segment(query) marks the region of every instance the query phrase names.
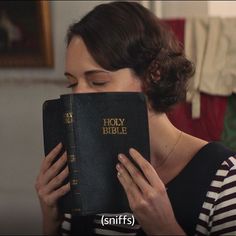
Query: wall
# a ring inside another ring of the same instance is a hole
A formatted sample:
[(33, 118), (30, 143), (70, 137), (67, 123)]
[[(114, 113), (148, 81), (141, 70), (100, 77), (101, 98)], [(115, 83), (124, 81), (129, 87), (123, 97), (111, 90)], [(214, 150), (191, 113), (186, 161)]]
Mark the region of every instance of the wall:
[(207, 16), (208, 12), (208, 8), (207, 1), (163, 1), (161, 2), (162, 8), (162, 17), (165, 18), (175, 18), (180, 17), (178, 18), (188, 17), (192, 17), (197, 16), (195, 17), (204, 16), (202, 17)]
[(34, 189), (35, 180), (43, 157), (42, 126), (42, 116), (41, 107), (44, 100), (58, 97), (59, 94), (69, 92), (60, 81), (63, 81), (65, 44), (64, 41), (66, 30), (69, 24), (76, 20), (96, 5), (100, 3), (99, 1), (52, 1), (51, 4), (54, 53), (55, 63), (55, 69), (0, 69), (0, 105), (1, 109), (0, 122), (0, 145), (1, 149), (0, 182), (0, 235), (11, 234), (24, 235), (28, 234), (35, 235), (41, 233), (41, 214), (37, 196)]
[[(187, 17), (201, 17), (214, 16), (229, 17), (236, 16), (236, 2), (234, 1), (151, 1), (155, 6), (154, 2), (158, 2), (159, 8), (161, 5), (161, 16), (164, 18)], [(157, 12), (157, 15), (160, 16), (160, 12)]]
[(60, 86), (39, 84), (27, 84), (25, 83), (17, 85), (13, 82), (0, 87), (0, 105), (1, 109), (0, 124), (1, 155), (0, 176), (0, 234), (31, 234), (35, 235), (40, 233), (41, 227), (41, 223), (40, 210), (36, 194), (34, 188), (34, 184), (43, 156), (41, 111), (41, 107), (44, 100), (48, 98), (53, 98), (64, 91)]
[[(0, 177), (0, 234), (41, 234), (41, 217), (40, 208), (34, 188), (35, 179), (38, 173), (43, 156), (41, 107), (44, 100), (54, 98), (61, 94), (69, 91), (65, 89), (60, 81), (63, 81), (65, 45), (64, 41), (66, 30), (69, 24), (76, 20), (97, 4), (103, 1), (51, 1), (52, 22), (55, 68), (51, 69), (0, 69), (0, 105), (1, 109), (0, 122), (0, 140), (1, 154)], [(211, 15), (230, 12), (233, 15), (233, 10), (232, 5), (220, 5), (216, 3), (201, 1), (192, 2), (186, 1), (167, 1), (163, 2), (159, 1), (150, 1), (148, 7), (153, 8), (158, 16), (169, 17), (205, 16), (209, 13)]]
[(234, 1), (208, 1), (208, 14), (211, 16), (231, 17), (232, 17), (236, 16), (236, 2)]

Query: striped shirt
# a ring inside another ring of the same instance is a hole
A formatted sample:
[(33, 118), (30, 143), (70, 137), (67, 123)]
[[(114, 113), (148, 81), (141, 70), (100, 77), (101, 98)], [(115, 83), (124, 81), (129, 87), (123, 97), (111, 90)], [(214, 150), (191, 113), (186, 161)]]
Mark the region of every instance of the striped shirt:
[(224, 161), (218, 170), (212, 182), (203, 205), (198, 219), (198, 223), (196, 229), (196, 233), (199, 235), (221, 235), (225, 234), (230, 235), (236, 235), (236, 157), (231, 157)]
[[(195, 234), (198, 235), (236, 235), (236, 157), (231, 156), (223, 162), (218, 169), (212, 181), (208, 190), (198, 218), (198, 222), (196, 226)], [(101, 218), (102, 214), (99, 214), (95, 217), (93, 226), (94, 230), (94, 234), (99, 235), (137, 235), (137, 232), (140, 227), (137, 223), (132, 227), (122, 224), (114, 224), (102, 226), (101, 222)], [(71, 227), (71, 214), (65, 214), (64, 220), (62, 224), (62, 235), (69, 235)], [(103, 214), (109, 217), (111, 214), (107, 215)], [(115, 217), (117, 214), (112, 215)], [(128, 213), (122, 213), (127, 215)]]

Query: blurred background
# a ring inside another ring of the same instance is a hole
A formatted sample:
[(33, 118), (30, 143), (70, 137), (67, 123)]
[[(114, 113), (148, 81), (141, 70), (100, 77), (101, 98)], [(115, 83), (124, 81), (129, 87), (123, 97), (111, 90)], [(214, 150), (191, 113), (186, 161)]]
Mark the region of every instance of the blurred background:
[[(40, 1), (16, 1), (1, 1), (0, 6), (0, 145), (0, 234), (35, 234), (41, 234), (41, 212), (34, 186), (43, 156), (42, 113), (42, 104), (45, 100), (56, 98), (61, 94), (70, 92), (65, 86), (64, 69), (65, 47), (65, 37), (68, 26), (79, 19), (95, 6), (106, 1), (42, 1), (44, 5), (38, 5)], [(196, 74), (191, 82), (187, 97), (188, 101), (179, 105), (168, 115), (175, 125), (187, 132), (210, 141), (220, 141), (236, 151), (236, 49), (235, 44), (236, 20), (236, 2), (232, 1), (137, 1), (151, 10), (171, 27), (185, 48), (187, 56), (196, 63)], [(25, 12), (26, 7), (30, 8), (28, 18), (35, 16), (35, 24), (29, 25), (20, 15), (20, 11)]]

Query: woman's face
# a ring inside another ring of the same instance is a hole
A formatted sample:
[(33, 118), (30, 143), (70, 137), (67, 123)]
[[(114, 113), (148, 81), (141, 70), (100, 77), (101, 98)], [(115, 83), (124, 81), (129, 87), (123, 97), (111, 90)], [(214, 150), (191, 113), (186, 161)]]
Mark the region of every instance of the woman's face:
[(66, 68), (65, 75), (68, 80), (68, 87), (72, 88), (72, 92), (75, 93), (103, 92), (141, 92), (142, 90), (141, 80), (134, 74), (132, 70), (127, 68), (118, 70), (114, 72), (111, 72), (104, 69), (97, 64), (89, 53), (83, 41), (80, 37), (74, 37), (71, 41), (67, 49), (66, 60)]

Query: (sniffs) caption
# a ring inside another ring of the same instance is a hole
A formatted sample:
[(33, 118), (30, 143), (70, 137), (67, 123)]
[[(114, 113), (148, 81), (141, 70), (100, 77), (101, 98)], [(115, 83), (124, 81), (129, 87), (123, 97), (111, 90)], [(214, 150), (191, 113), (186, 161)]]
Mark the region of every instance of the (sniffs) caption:
[(107, 225), (119, 225), (123, 224), (125, 225), (134, 226), (135, 220), (133, 215), (124, 215), (108, 216), (102, 215), (101, 222), (102, 226)]

